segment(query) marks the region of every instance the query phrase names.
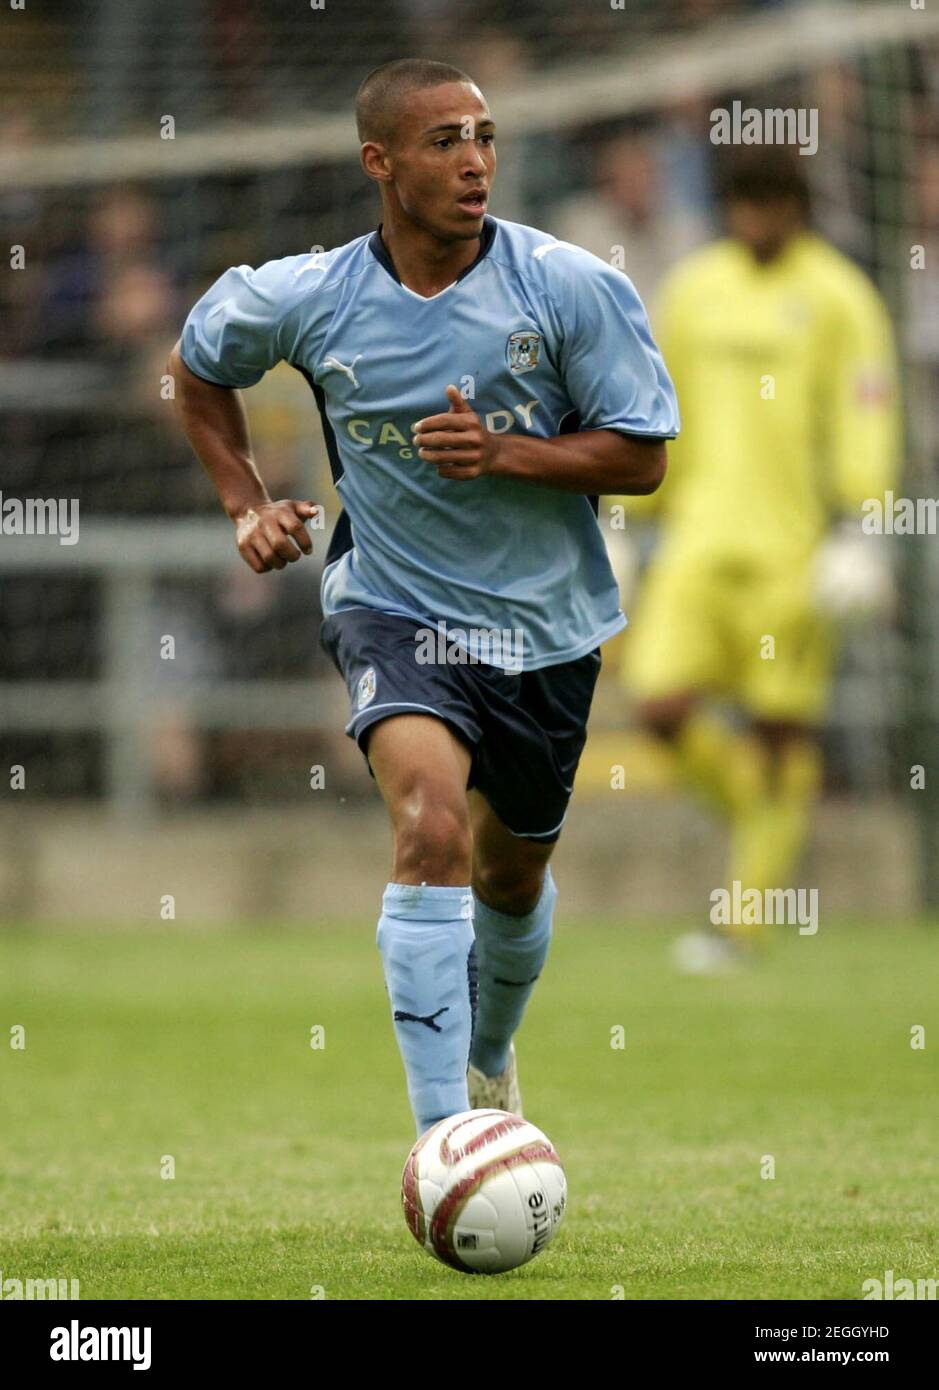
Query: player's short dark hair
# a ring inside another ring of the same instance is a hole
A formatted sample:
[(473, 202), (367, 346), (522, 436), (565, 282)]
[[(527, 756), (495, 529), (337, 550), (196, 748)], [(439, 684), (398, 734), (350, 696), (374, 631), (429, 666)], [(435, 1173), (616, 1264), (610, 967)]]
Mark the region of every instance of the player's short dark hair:
[(809, 184), (799, 162), (799, 157), (788, 149), (778, 146), (760, 146), (736, 154), (727, 161), (718, 182), (720, 195), (724, 202), (739, 200), (762, 204), (793, 200), (798, 203), (803, 213), (807, 215), (811, 204)]
[(355, 113), (358, 135), (361, 142), (372, 140), (387, 143), (393, 136), (402, 99), (408, 93), (415, 90), (450, 83), (471, 83), (472, 79), (463, 71), (451, 65), (424, 59), (401, 59), (384, 63), (368, 74), (358, 89), (355, 105)]

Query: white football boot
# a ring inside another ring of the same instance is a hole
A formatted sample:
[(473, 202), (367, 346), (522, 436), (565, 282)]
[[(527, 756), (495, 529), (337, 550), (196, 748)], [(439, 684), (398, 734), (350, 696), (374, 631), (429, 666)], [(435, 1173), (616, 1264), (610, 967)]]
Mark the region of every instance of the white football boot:
[(522, 1105), (518, 1081), (516, 1053), (513, 1042), (509, 1050), (509, 1058), (505, 1071), (493, 1077), (488, 1077), (471, 1063), (468, 1067), (467, 1075), (470, 1109), (496, 1109), (522, 1116)]

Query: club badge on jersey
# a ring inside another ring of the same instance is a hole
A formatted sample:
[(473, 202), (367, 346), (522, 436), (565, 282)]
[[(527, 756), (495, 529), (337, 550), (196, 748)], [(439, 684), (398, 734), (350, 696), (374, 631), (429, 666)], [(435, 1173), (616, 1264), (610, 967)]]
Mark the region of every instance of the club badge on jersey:
[(511, 333), (507, 341), (507, 362), (513, 374), (517, 375), (532, 371), (538, 365), (541, 338), (539, 333), (532, 331), (519, 331)]

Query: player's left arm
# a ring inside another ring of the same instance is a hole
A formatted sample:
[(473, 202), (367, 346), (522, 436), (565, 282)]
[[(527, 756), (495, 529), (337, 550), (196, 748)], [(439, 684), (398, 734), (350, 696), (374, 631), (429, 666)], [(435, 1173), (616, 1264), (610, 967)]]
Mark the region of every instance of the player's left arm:
[(895, 598), (889, 554), (881, 539), (864, 532), (861, 517), (867, 499), (878, 500), (895, 484), (901, 460), (902, 430), (896, 346), (887, 309), (873, 285), (854, 276), (846, 282), (819, 334), (816, 382), (819, 397), (816, 406), (820, 429), (818, 454), (823, 474), (823, 493), (829, 507), (830, 530), (815, 553), (813, 593), (824, 614), (842, 621), (890, 615)]
[(873, 285), (859, 279), (846, 287), (823, 337), (818, 381), (820, 392), (818, 413), (821, 427), (820, 454), (826, 473), (826, 490), (833, 514), (857, 518), (864, 500), (882, 495), (897, 482), (902, 446), (901, 409), (896, 345), (887, 309)]
[(440, 477), (468, 481), (486, 474), (585, 495), (611, 493), (642, 495), (654, 492), (664, 479), (666, 468), (666, 445), (662, 439), (634, 437), (603, 428), (546, 438), (521, 434), (493, 434), (453, 384), (446, 387), (451, 412), (422, 420), (413, 427), (419, 458), (436, 465)]
[(630, 280), (621, 272), (576, 247), (551, 243), (539, 263), (545, 291), (545, 325), (569, 401), (580, 418), (579, 431), (547, 438), (523, 433), (492, 434), (454, 385), (446, 388), (451, 411), (417, 422), (414, 431), (420, 458), (436, 465), (441, 476), (467, 481), (484, 474), (580, 494), (650, 494), (660, 486), (666, 472), (666, 441), (678, 435), (679, 423), (675, 393), (659, 350), (652, 337), (645, 310)]

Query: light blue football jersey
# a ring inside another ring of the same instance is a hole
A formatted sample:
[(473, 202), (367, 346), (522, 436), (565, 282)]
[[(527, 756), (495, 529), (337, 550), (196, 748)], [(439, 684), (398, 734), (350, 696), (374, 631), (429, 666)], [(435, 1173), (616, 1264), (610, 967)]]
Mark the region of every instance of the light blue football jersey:
[(581, 657), (626, 624), (596, 515), (597, 499), (488, 475), (466, 482), (441, 478), (412, 448), (412, 423), (448, 409), (445, 386), (456, 384), (490, 430), (550, 437), (578, 429), (609, 429), (643, 437), (674, 438), (679, 426), (675, 394), (640, 300), (629, 278), (592, 254), (527, 226), (486, 217), (478, 258), (448, 288), (426, 299), (402, 285), (378, 230), (331, 251), (228, 269), (193, 308), (182, 331), (181, 356), (192, 372), (220, 386), (249, 387), (281, 359), (301, 370), (313, 389), (321, 413), (334, 481), (344, 507), (327, 554), (321, 592), (324, 615), (362, 605), (458, 632), (471, 657), (486, 660), (492, 642), (475, 634), (523, 633), (522, 669), (536, 669)]

